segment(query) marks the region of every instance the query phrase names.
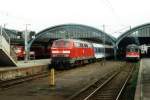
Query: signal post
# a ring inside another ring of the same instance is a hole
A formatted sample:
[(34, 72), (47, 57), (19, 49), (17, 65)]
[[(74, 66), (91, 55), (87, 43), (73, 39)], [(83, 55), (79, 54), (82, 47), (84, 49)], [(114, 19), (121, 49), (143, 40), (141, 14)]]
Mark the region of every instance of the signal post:
[(49, 75), (48, 73), (49, 77), (49, 85), (50, 87), (54, 87), (55, 85), (55, 68), (53, 66), (49, 65)]

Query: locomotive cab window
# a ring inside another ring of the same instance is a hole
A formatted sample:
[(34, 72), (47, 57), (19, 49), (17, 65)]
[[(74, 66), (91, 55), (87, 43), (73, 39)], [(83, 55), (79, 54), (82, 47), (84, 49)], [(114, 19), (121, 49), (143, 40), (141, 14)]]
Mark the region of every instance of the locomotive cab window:
[(58, 40), (60, 41), (55, 41), (53, 45), (53, 47), (63, 47), (61, 48), (66, 47), (64, 48), (72, 46), (72, 43), (70, 41)]
[(134, 52), (140, 50), (137, 48), (128, 48), (127, 51), (130, 52)]

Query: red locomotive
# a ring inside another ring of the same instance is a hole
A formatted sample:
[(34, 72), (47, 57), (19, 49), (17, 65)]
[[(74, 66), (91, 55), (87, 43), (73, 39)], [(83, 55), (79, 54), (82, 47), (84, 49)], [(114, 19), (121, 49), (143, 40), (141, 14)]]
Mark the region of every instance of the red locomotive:
[(51, 49), (52, 56), (51, 65), (60, 67), (62, 65), (66, 65), (64, 66), (70, 65), (68, 66), (73, 65), (80, 64), (88, 62), (93, 60), (94, 58), (94, 50), (92, 44), (92, 43), (87, 42), (79, 40), (71, 39), (59, 39), (54, 41), (52, 46)]
[(129, 60), (139, 60), (140, 58), (140, 50), (138, 46), (134, 44), (131, 44), (127, 46), (126, 49), (126, 59)]

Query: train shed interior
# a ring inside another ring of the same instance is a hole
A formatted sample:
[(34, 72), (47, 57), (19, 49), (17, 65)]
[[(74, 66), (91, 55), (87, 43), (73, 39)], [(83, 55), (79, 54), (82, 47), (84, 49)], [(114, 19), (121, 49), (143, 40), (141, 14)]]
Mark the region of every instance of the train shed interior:
[[(78, 39), (88, 41), (94, 43), (108, 44), (113, 46), (113, 47), (115, 46), (116, 38), (115, 38), (100, 30), (89, 26), (78, 24), (61, 24), (63, 25), (58, 25), (47, 28), (37, 33), (33, 32), (35, 31), (30, 31), (28, 32), (27, 47), (27, 52), (25, 50), (25, 31), (22, 31), (10, 29), (2, 28), (3, 32), (3, 36), (7, 39), (10, 44), (10, 50), (12, 55), (9, 56), (13, 56), (12, 59), (13, 60), (14, 58), (16, 62), (17, 58), (19, 60), (23, 60), (25, 59), (23, 52), (24, 52), (28, 54), (28, 58), (35, 59), (46, 59), (51, 57), (51, 53), (50, 49), (53, 41), (57, 39), (62, 39), (60, 38), (66, 39), (70, 38), (71, 39)], [(15, 50), (23, 51), (19, 58), (16, 57), (14, 52), (16, 52)], [(32, 52), (34, 52), (34, 54), (29, 54)], [(8, 36), (6, 36), (4, 35), (8, 34)], [(4, 34), (5, 32), (6, 34)]]
[[(63, 38), (66, 39), (70, 38), (73, 39), (79, 39), (88, 41), (98, 43), (105, 44), (103, 43), (108, 44), (109, 44), (114, 46), (115, 44), (116, 39), (113, 37), (112, 37), (106, 33), (102, 31), (92, 27), (84, 25), (78, 24), (62, 24), (64, 25), (59, 25), (48, 28), (45, 29), (41, 31), (36, 34), (34, 39), (32, 39), (29, 43), (29, 49), (31, 46), (31, 48), (36, 45), (39, 45), (45, 48), (46, 49), (45, 51), (49, 48), (51, 47), (52, 43), (54, 40)], [(43, 57), (46, 58), (50, 56), (48, 55), (46, 56)]]
[[(119, 53), (117, 54), (121, 57), (124, 57), (126, 48), (127, 45), (132, 44), (136, 44), (140, 47), (142, 55), (150, 56), (150, 24), (148, 23), (146, 24), (140, 25), (133, 28), (125, 32), (119, 37), (116, 40), (115, 38), (100, 30), (89, 26), (78, 24), (65, 24), (53, 26), (45, 29), (37, 33), (37, 34), (33, 31), (30, 32), (28, 46), (28, 50), (33, 51), (42, 51), (40, 54), (43, 52), (43, 55), (35, 57), (36, 59), (47, 58), (45, 59), (50, 58), (50, 51), (49, 51), (53, 41), (57, 39), (63, 38), (68, 39), (68, 38), (75, 39), (79, 39), (97, 43), (105, 44), (109, 44), (114, 46), (114, 54)], [(24, 38), (23, 31), (13, 30), (9, 29), (5, 29), (5, 32), (9, 34), (10, 40), (11, 45), (19, 45), (24, 46)], [(31, 37), (34, 36), (34, 38)], [(38, 52), (37, 56), (39, 54)]]
[(131, 44), (135, 44), (139, 46), (141, 50), (141, 54), (142, 52), (143, 56), (145, 56), (149, 57), (150, 55), (150, 23), (148, 23), (146, 24), (140, 25), (136, 27), (132, 28), (129, 30), (125, 32), (119, 37), (118, 38), (116, 42), (116, 45), (118, 49), (118, 54), (119, 54), (123, 55), (120, 57), (124, 57), (126, 48), (127, 45)]

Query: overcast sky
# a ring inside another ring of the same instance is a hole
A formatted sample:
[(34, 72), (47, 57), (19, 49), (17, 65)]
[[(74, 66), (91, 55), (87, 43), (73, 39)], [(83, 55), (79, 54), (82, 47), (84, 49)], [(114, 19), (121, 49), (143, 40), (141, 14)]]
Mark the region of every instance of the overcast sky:
[(34, 30), (37, 32), (51, 26), (62, 24), (72, 23), (89, 25), (102, 30), (102, 26), (104, 23), (105, 27), (105, 31), (110, 34), (117, 37), (121, 31), (128, 29), (129, 29), (130, 24), (132, 27), (142, 24), (147, 23), (150, 21), (150, 1), (148, 0), (0, 0), (1, 3), (0, 8), (0, 24), (6, 24), (6, 28), (16, 29), (20, 30), (24, 30), (25, 28), (25, 24), (32, 24), (28, 26), (29, 29)]

